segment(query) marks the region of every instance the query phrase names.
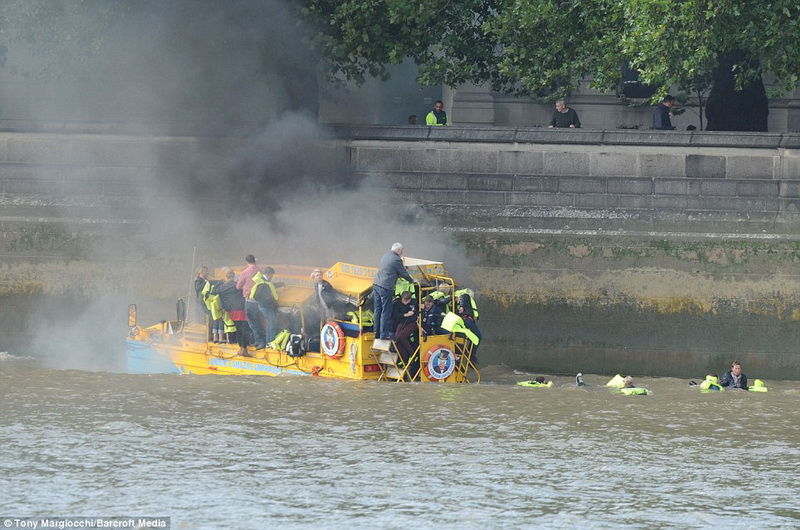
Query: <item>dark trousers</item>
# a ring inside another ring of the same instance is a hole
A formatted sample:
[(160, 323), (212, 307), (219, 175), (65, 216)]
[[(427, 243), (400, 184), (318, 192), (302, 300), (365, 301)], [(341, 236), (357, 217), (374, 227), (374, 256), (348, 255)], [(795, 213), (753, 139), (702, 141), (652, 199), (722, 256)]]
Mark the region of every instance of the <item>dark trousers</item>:
[(236, 339), (237, 343), (240, 347), (245, 348), (249, 345), (251, 337), (251, 331), (249, 325), (247, 321), (234, 321), (236, 328)]
[[(469, 330), (477, 336), (479, 340), (483, 339), (482, 335), (475, 321), (469, 318), (463, 318), (464, 323)], [(471, 358), (474, 363), (477, 363), (478, 359), (477, 357), (478, 345), (474, 345)]]
[[(411, 340), (417, 330), (416, 322), (401, 323), (396, 326), (395, 337), (395, 343), (398, 349), (398, 353), (407, 365), (416, 348)], [(409, 367), (409, 376), (413, 377), (419, 369), (419, 358), (417, 357)]]
[(373, 285), (374, 309), (374, 327), (375, 337), (386, 339), (390, 337), (393, 329), (392, 320), (392, 314), (393, 292), (377, 285)]

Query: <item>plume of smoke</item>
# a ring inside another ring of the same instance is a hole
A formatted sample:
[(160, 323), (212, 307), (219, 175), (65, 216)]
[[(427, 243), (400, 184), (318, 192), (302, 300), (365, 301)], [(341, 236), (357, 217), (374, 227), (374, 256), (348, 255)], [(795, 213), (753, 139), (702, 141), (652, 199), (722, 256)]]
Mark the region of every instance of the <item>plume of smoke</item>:
[[(30, 320), (31, 348), (59, 359), (61, 365), (94, 368), (108, 365), (97, 361), (120, 353), (128, 302), (147, 299), (140, 312), (141, 321), (172, 318), (174, 299), (188, 295), (192, 265), (238, 265), (247, 253), (257, 254), (260, 263), (298, 263), (325, 267), (339, 260), (375, 266), (394, 241), (403, 241), (408, 256), (444, 260), (457, 274), (464, 275), (465, 255), (419, 208), (370, 181), (356, 181), (340, 166), (315, 118), (318, 98), (317, 59), (302, 44), (303, 33), (285, 1), (214, 0), (93, 0), (89, 1), (11, 0), (2, 7), (6, 22), (1, 36), (8, 47), (7, 65), (0, 83), (0, 100), (26, 103), (20, 123), (46, 123), (93, 130), (172, 136), (170, 140), (142, 150), (140, 140), (117, 135), (106, 139), (126, 156), (124, 172), (96, 142), (72, 141), (68, 159), (88, 161), (94, 179), (72, 166), (76, 181), (86, 182), (68, 199), (56, 195), (31, 200), (49, 200), (75, 233), (87, 233), (82, 265), (89, 273), (79, 287), (56, 272), (50, 283), (72, 283), (68, 303), (48, 298)], [(50, 167), (38, 177), (44, 184), (54, 178)], [(112, 182), (120, 189), (114, 196), (106, 191)]]

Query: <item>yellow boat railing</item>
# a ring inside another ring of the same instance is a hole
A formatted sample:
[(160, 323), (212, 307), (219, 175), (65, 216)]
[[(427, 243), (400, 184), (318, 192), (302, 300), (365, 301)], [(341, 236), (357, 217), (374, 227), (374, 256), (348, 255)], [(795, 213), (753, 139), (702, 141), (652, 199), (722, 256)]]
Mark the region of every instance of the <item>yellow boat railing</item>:
[[(412, 381), (418, 380), (423, 369), (421, 355), (422, 343), (427, 342), (428, 338), (423, 332), (421, 310), (417, 313), (417, 346), (406, 362), (402, 360), (395, 342), (390, 340), (392, 347), (388, 350), (377, 349), (373, 348), (372, 353), (381, 370), (381, 374), (378, 380)], [(457, 382), (480, 383), (480, 373), (472, 359), (474, 344), (464, 336), (456, 333), (449, 333), (448, 340), (453, 343), (456, 362), (455, 370)], [(429, 285), (422, 285), (419, 281), (414, 282), (419, 298), (417, 303), (421, 303), (427, 294), (439, 290), (450, 290), (450, 299), (449, 308), (456, 309), (455, 284), (452, 278), (440, 275), (426, 274), (425, 279)], [(470, 380), (471, 371), (474, 375), (475, 381)], [(412, 367), (416, 367), (415, 373), (411, 373)]]

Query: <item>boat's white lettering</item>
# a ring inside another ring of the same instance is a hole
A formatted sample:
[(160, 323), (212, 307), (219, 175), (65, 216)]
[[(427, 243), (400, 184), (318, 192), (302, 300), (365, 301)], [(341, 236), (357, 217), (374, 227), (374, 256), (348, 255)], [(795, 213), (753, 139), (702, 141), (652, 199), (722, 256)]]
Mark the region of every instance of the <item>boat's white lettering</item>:
[(209, 366), (215, 366), (260, 372), (266, 373), (277, 374), (283, 373), (285, 371), (297, 375), (311, 375), (300, 371), (294, 370), (285, 370), (272, 366), (264, 364), (258, 364), (246, 361), (238, 360), (214, 358), (209, 358)]

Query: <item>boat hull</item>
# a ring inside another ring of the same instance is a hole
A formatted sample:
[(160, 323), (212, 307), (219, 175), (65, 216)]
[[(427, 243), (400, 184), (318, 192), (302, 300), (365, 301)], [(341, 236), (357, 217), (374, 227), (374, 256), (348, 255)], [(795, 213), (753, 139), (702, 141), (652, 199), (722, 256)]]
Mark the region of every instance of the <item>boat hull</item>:
[[(199, 325), (190, 325), (178, 332), (170, 332), (174, 327), (169, 323), (148, 328), (135, 328), (126, 342), (128, 372), (141, 374), (170, 373), (206, 375), (243, 375), (276, 376), (281, 375), (314, 376), (342, 379), (365, 380), (397, 380), (382, 362), (389, 353), (373, 350), (374, 338), (372, 332), (343, 337), (344, 345), (341, 355), (331, 356), (323, 352), (310, 352), (300, 357), (290, 357), (285, 351), (268, 348), (260, 350), (249, 349), (250, 356), (240, 356), (236, 345), (220, 344), (196, 339), (205, 335), (205, 328)], [(457, 352), (460, 346), (446, 334), (427, 338), (419, 346), (421, 367), (415, 380), (437, 382), (467, 382), (467, 370), (456, 365), (462, 360), (452, 352)], [(442, 361), (442, 369), (432, 360), (430, 352), (442, 353), (450, 359)], [(410, 373), (401, 379), (411, 379)]]

